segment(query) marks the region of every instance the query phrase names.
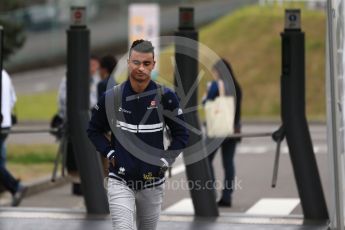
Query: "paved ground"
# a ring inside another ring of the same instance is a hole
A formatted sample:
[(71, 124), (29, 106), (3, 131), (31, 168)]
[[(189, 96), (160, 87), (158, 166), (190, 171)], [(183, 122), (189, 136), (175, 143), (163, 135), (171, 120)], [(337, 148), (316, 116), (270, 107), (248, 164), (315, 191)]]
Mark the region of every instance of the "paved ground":
[[(285, 143), (282, 146), (282, 152), (278, 177), (277, 188), (271, 188), (271, 181), (272, 177), (274, 156), (276, 145), (270, 138), (251, 138), (249, 139), (244, 139), (237, 149), (236, 164), (237, 177), (241, 182), (239, 190), (235, 192), (234, 199), (233, 208), (223, 210), (231, 212), (246, 212), (261, 199), (281, 198), (283, 199), (290, 198), (298, 200), (298, 196), (290, 160)], [(80, 198), (74, 197), (74, 200), (69, 200), (70, 189), (69, 185), (53, 191), (49, 191), (29, 198), (23, 201), (22, 207), (32, 207), (36, 206), (45, 207), (58, 207), (75, 208), (82, 207)], [(327, 200), (330, 200), (329, 158), (328, 160), (325, 125), (312, 125), (311, 130), (318, 163), (320, 169), (320, 173), (325, 190)], [(163, 206), (163, 210), (189, 197), (189, 192), (185, 185), (186, 181), (185, 169), (181, 158), (177, 160), (173, 169), (173, 177), (168, 180), (167, 184), (166, 197)], [(273, 131), (279, 125), (265, 124), (245, 124), (243, 127), (243, 132), (250, 133), (260, 131)], [(218, 153), (214, 163), (216, 174), (220, 184), (223, 177), (220, 155)], [(301, 214), (301, 210), (299, 204), (299, 200), (294, 207), (289, 214)], [(25, 139), (20, 139), (12, 135), (11, 143), (20, 143), (25, 142)], [(50, 196), (57, 198), (59, 196), (66, 197), (66, 202), (61, 201), (57, 202), (57, 199), (44, 199)], [(44, 135), (38, 135), (35, 139), (33, 134), (30, 138), (34, 141), (42, 140)], [(175, 183), (184, 188), (182, 189), (176, 189)], [(193, 209), (186, 209), (187, 212)]]
[[(239, 215), (243, 218), (261, 215), (272, 216), (276, 218), (283, 217), (284, 220), (295, 217), (301, 225), (302, 212), (293, 174), (290, 160), (285, 142), (283, 145), (277, 187), (273, 189), (270, 185), (272, 176), (275, 144), (270, 138), (251, 138), (244, 139), (237, 149), (236, 162), (237, 177), (241, 182), (241, 188), (235, 192), (233, 199), (233, 208), (220, 208), (222, 215)], [(191, 203), (189, 191), (186, 186), (181, 186), (186, 180), (184, 166), (180, 157), (173, 168), (173, 177), (167, 180), (167, 185), (179, 184), (179, 189), (173, 186), (167, 186), (166, 193), (162, 209), (164, 214), (158, 229), (173, 229), (177, 228), (184, 229), (226, 229), (278, 229), (270, 225), (237, 225), (236, 218), (224, 223), (221, 221), (216, 224), (208, 222), (193, 222), (191, 218), (194, 212)], [(31, 196), (23, 200), (20, 208), (30, 208), (34, 207), (66, 209), (78, 212), (85, 211), (83, 197), (71, 196), (71, 184), (66, 185)], [(329, 172), (329, 161), (327, 152), (326, 127), (321, 124), (313, 124), (310, 128), (324, 190), (326, 198), (329, 204), (331, 194)], [(89, 226), (107, 228), (110, 220), (102, 221), (81, 220), (65, 217), (68, 229), (79, 229), (81, 225), (85, 229), (93, 229)], [(243, 132), (249, 133), (256, 132), (271, 132), (277, 128), (279, 124), (246, 123), (243, 127)], [(10, 228), (15, 222), (15, 218), (9, 218), (7, 212), (0, 212), (1, 223)], [(326, 229), (322, 227), (301, 227), (295, 223), (279, 226), (279, 229)], [(221, 181), (223, 176), (219, 153), (214, 162), (217, 178)], [(35, 218), (24, 218), (26, 214), (18, 213), (22, 216), (20, 225), (31, 226), (36, 226), (37, 222)], [(48, 217), (41, 226), (54, 226), (58, 230), (61, 223), (54, 217)], [(170, 222), (169, 217), (178, 215), (187, 215)], [(269, 223), (261, 220), (249, 218), (248, 222)], [(17, 143), (21, 140), (13, 136), (12, 143)], [(41, 229), (39, 228), (29, 227), (26, 229)], [(43, 140), (38, 135), (37, 140)], [(1, 213), (5, 216), (2, 220)]]
[[(62, 229), (69, 230), (83, 230), (106, 229), (111, 229), (111, 223), (109, 217), (87, 217), (82, 213), (78, 213), (65, 210), (64, 211), (58, 210), (39, 210), (41, 211), (26, 209), (27, 210), (20, 209), (22, 210), (2, 210), (0, 213), (1, 229), (6, 230), (10, 229), (13, 230), (21, 229), (32, 230), (44, 230), (42, 229), (58, 230)], [(191, 216), (177, 216), (165, 215), (163, 214), (160, 219), (157, 229), (164, 229), (171, 230), (175, 229), (184, 230), (222, 230), (226, 229), (239, 230), (271, 230), (275, 229), (288, 230), (316, 230), (327, 229), (327, 224), (315, 224), (301, 225), (301, 220), (297, 218), (285, 219), (278, 218), (269, 220), (270, 219), (264, 217), (248, 218), (237, 216), (232, 216), (222, 215), (216, 219), (196, 219)], [(272, 224), (276, 221), (280, 221), (280, 223)]]
[(44, 132), (36, 133), (14, 134), (9, 135), (6, 141), (7, 144), (38, 144), (58, 144), (58, 143), (52, 135), (48, 133), (49, 128), (49, 124), (47, 123), (27, 124), (23, 123), (25, 124), (20, 124), (16, 126), (12, 129), (13, 131), (20, 130), (22, 131), (29, 130), (46, 131)]
[(52, 67), (44, 69), (34, 70), (24, 72), (11, 75), (14, 86), (17, 94), (25, 95), (26, 94), (31, 94), (39, 92), (52, 91), (57, 91), (60, 84), (61, 80), (66, 74), (66, 70), (65, 66), (59, 66), (57, 67)]

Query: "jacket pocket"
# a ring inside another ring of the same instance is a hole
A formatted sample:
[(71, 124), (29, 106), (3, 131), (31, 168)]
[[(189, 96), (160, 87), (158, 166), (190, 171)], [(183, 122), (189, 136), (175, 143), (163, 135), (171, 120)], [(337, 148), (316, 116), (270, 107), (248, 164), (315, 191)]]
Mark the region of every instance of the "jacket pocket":
[(115, 156), (115, 165), (114, 170), (115, 168), (115, 173), (119, 176), (127, 180), (129, 179), (133, 179), (133, 175), (135, 174), (135, 163), (133, 159), (126, 153), (122, 153)]

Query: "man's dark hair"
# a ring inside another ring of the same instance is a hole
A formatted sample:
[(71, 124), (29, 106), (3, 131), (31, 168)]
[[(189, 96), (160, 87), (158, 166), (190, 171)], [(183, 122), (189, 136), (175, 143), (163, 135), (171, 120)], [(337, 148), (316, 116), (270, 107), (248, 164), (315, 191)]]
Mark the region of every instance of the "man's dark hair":
[(91, 54), (90, 56), (90, 60), (95, 60), (99, 62), (100, 62), (100, 58), (98, 56)]
[(138, 52), (145, 53), (152, 53), (154, 59), (154, 48), (151, 42), (147, 40), (139, 39), (140, 40), (135, 40), (132, 44), (129, 52), (129, 56), (131, 56), (132, 49)]
[(107, 70), (108, 74), (111, 74), (112, 73), (114, 69), (117, 64), (117, 61), (115, 57), (111, 55), (107, 55), (103, 57), (102, 58), (100, 62), (100, 67), (103, 68)]

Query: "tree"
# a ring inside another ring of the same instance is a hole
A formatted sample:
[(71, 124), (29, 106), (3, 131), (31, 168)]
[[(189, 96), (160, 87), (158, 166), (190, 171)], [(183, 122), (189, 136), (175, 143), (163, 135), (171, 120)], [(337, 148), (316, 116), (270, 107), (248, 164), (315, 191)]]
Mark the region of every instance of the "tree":
[[(10, 56), (10, 55), (14, 54), (16, 50), (20, 49), (24, 44), (25, 40), (24, 28), (22, 24), (18, 22), (16, 22), (9, 17), (3, 16), (4, 17), (0, 17), (0, 26), (2, 26), (4, 30), (4, 39), (3, 56), (4, 60), (7, 60)], [(0, 15), (4, 15), (5, 11), (7, 13), (23, 6), (23, 1), (19, 0), (1, 0), (0, 5)]]
[(0, 24), (4, 29), (4, 39), (3, 56), (4, 60), (7, 60), (10, 56), (10, 55), (16, 53), (14, 52), (23, 46), (25, 41), (25, 37), (23, 29), (23, 26), (16, 23), (12, 23), (8, 21), (0, 19)]

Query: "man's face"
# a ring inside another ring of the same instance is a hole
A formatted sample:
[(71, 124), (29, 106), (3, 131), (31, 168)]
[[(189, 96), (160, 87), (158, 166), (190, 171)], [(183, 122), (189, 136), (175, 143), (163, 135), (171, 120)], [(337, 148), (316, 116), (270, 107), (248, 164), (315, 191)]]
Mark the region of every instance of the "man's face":
[(137, 81), (138, 82), (143, 82), (147, 81), (151, 79), (151, 71), (154, 69), (155, 63), (153, 56), (153, 53), (149, 52), (147, 53), (143, 53), (132, 50), (131, 54), (128, 61), (128, 65), (129, 77), (133, 80)]
[(213, 68), (212, 71), (212, 75), (215, 80), (219, 80), (220, 78), (218, 71)]
[(99, 70), (100, 64), (98, 60), (94, 59), (90, 59), (90, 74), (91, 76), (95, 75), (98, 70)]
[(106, 79), (109, 75), (110, 73), (107, 72), (109, 71), (105, 68), (101, 67), (100, 66), (99, 71), (101, 79)]

